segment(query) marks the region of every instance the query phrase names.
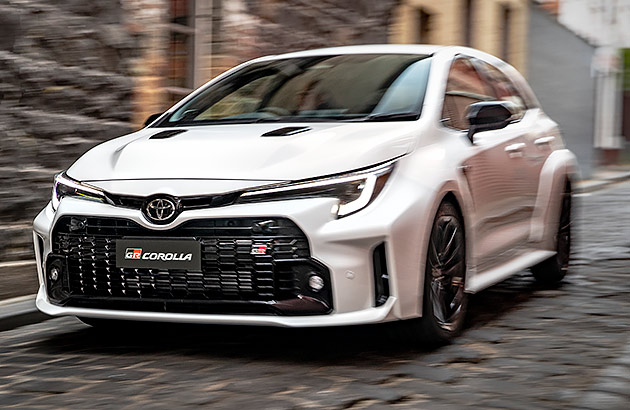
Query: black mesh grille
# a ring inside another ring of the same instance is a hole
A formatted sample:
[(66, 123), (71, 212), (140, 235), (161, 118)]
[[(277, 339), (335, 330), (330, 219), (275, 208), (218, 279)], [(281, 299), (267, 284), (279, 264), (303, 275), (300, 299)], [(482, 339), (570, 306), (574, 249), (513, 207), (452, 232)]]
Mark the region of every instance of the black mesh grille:
[[(112, 301), (133, 300), (224, 301), (279, 301), (293, 299), (299, 294), (310, 293), (303, 285), (313, 270), (330, 281), (326, 269), (310, 259), (308, 240), (300, 229), (290, 220), (283, 218), (251, 218), (209, 219), (189, 221), (172, 230), (158, 231), (145, 228), (129, 220), (114, 218), (65, 216), (59, 219), (53, 233), (53, 254), (63, 257), (66, 265), (62, 290), (71, 305), (73, 297), (108, 298)], [(116, 240), (124, 237), (151, 238), (193, 238), (201, 242), (202, 271), (120, 268), (116, 267)], [(251, 255), (252, 244), (266, 244), (269, 252), (264, 255)], [(328, 299), (329, 292), (325, 292), (314, 296), (319, 299)]]

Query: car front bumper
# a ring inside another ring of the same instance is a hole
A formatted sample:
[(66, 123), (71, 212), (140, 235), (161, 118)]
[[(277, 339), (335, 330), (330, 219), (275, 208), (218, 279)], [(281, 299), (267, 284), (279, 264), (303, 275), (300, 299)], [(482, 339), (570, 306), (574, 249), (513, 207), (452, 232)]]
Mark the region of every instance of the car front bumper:
[(62, 307), (52, 304), (47, 297), (45, 286), (41, 284), (36, 299), (36, 307), (44, 313), (53, 316), (74, 316), (107, 319), (161, 322), (236, 325), (250, 325), (288, 327), (319, 327), (357, 325), (381, 322), (396, 319), (390, 316), (396, 301), (395, 297), (390, 297), (384, 305), (346, 313), (332, 313), (328, 315), (308, 316), (274, 316), (268, 315), (202, 314), (155, 312), (132, 311)]
[[(338, 219), (330, 212), (336, 200), (321, 198), (238, 205), (185, 211), (170, 224), (158, 226), (148, 222), (139, 210), (123, 208), (101, 203), (64, 197), (56, 213), (49, 204), (34, 220), (34, 238), (40, 286), (36, 302), (37, 307), (44, 313), (54, 316), (70, 315), (97, 318), (192, 323), (266, 325), (294, 327), (310, 327), (374, 323), (419, 316), (421, 301), (419, 297), (422, 258), (417, 246), (422, 246), (424, 228), (417, 217), (419, 212), (425, 213), (430, 210), (409, 196), (404, 187), (391, 193), (388, 201), (384, 201), (382, 195), (365, 210), (345, 218)], [(217, 218), (237, 218), (259, 216), (286, 218), (294, 222), (307, 235), (311, 257), (329, 270), (333, 309), (327, 314), (283, 316), (285, 315), (225, 313), (181, 313), (135, 310), (102, 309), (60, 305), (51, 300), (46, 288), (45, 273), (46, 260), (52, 251), (51, 239), (56, 222), (62, 217), (68, 215), (111, 217), (126, 219), (148, 229), (157, 231), (172, 229), (188, 221)], [(375, 302), (375, 283), (373, 257), (374, 249), (381, 244), (385, 244), (389, 282), (389, 298), (381, 305)]]

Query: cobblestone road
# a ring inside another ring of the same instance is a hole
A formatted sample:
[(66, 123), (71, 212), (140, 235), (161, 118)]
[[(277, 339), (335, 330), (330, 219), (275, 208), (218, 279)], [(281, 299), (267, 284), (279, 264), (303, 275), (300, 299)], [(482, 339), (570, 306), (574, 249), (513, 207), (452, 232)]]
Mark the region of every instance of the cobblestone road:
[(581, 210), (578, 220), (578, 240), (572, 272), (559, 287), (553, 289), (537, 287), (527, 271), (473, 297), (468, 328), (453, 345), (431, 350), (407, 346), (385, 335), (386, 326), (314, 330), (263, 329), (189, 326), (127, 330), (111, 334), (100, 333), (69, 317), (0, 333), (0, 407), (37, 408), (174, 408), (205, 407), (217, 409), (353, 408), (413, 408), (450, 409), (463, 407), (524, 409), (557, 408), (629, 409), (630, 399), (630, 182), (579, 199)]

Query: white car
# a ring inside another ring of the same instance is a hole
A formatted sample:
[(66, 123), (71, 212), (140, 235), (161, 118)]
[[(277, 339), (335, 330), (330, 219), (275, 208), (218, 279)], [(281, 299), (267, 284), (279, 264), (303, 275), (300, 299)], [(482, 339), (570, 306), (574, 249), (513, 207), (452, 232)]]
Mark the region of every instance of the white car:
[(41, 311), (51, 316), (74, 315), (91, 324), (111, 324), (110, 318), (123, 320), (306, 327), (363, 324), (407, 319), (413, 334), (435, 342), (448, 341), (461, 330), (468, 296), (529, 267), (541, 281), (559, 281), (567, 271), (570, 247), (571, 187), (577, 172), (575, 156), (565, 148), (556, 123), (546, 116), (525, 80), (514, 68), (499, 59), (471, 48), (412, 45), (376, 45), (321, 49), (260, 58), (245, 63), (217, 77), (162, 114), (150, 117), (144, 129), (95, 146), (55, 179), (52, 200), (34, 221), (34, 238), (40, 286), (36, 302)]

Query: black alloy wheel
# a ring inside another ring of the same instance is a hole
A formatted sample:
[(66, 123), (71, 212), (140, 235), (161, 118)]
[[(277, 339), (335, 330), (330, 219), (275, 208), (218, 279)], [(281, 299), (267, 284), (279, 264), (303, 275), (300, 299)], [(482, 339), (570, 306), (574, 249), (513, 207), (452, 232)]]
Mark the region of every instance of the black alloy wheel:
[(443, 202), (438, 210), (432, 229), (428, 247), (425, 272), (425, 279), (423, 303), (423, 316), (421, 320), (421, 338), (427, 342), (435, 344), (442, 344), (451, 340), (460, 332), (463, 325), (467, 307), (468, 297), (464, 290), (466, 267), (466, 252), (464, 228), (461, 215), (456, 207), (451, 202)]

